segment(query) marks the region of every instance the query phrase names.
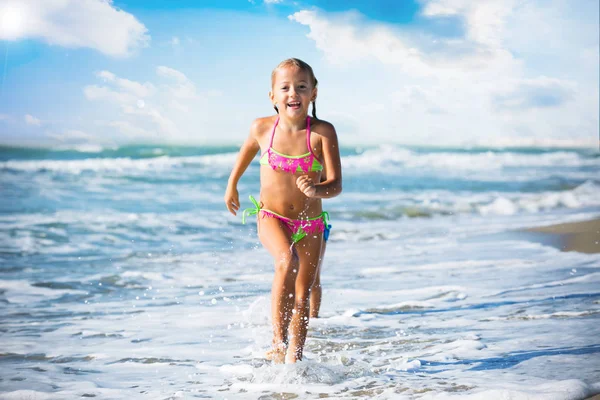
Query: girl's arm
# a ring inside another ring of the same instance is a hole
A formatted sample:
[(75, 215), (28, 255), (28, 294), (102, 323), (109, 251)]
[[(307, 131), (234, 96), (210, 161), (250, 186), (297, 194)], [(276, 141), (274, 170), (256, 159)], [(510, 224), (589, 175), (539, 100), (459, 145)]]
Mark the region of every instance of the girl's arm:
[(335, 129), (331, 124), (324, 121), (320, 121), (323, 126), (318, 130), (321, 135), (322, 147), (322, 156), (326, 173), (326, 177), (321, 183), (315, 183), (306, 175), (300, 176), (297, 180), (297, 186), (304, 192), (307, 197), (327, 198), (331, 198), (340, 194), (342, 190), (342, 180), (341, 161), (337, 136)]
[(229, 178), (227, 188), (225, 193), (224, 200), (228, 210), (234, 215), (235, 215), (240, 206), (239, 197), (237, 186), (239, 180), (256, 155), (260, 148), (257, 138), (257, 134), (259, 129), (259, 124), (256, 120), (252, 125), (249, 135), (241, 147), (237, 158)]

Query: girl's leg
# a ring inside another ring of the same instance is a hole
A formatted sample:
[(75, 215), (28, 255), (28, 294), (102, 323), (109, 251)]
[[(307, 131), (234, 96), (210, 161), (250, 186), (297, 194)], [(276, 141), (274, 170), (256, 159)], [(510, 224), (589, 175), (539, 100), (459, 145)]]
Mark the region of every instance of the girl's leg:
[(287, 352), (285, 358), (285, 363), (294, 363), (302, 358), (304, 344), (306, 339), (309, 316), (310, 300), (309, 302), (310, 289), (314, 282), (319, 264), (319, 259), (321, 255), (321, 245), (323, 241), (322, 233), (315, 235), (308, 235), (295, 245), (299, 260), (299, 268), (295, 283), (295, 293), (293, 313), (289, 329), (289, 342)]
[(258, 223), (259, 227), (258, 231), (261, 242), (274, 259), (275, 269), (271, 295), (271, 308), (273, 333), (272, 350), (266, 357), (271, 358), (277, 363), (283, 363), (288, 342), (288, 329), (292, 313), (294, 298), (294, 285), (297, 272), (299, 268), (297, 254), (291, 250), (291, 235), (288, 228), (282, 222), (275, 218), (265, 218), (259, 217)]
[[(319, 314), (322, 296), (322, 289), (320, 279), (322, 265), (325, 253), (326, 246), (326, 242), (327, 241), (323, 240), (320, 254), (319, 263), (317, 268), (316, 277), (312, 287), (311, 286), (310, 305), (310, 318), (318, 318), (318, 314)], [(325, 169), (323, 170), (321, 176), (320, 182), (324, 182), (327, 178)]]
[(317, 269), (316, 276), (315, 280), (311, 288), (310, 301), (310, 318), (318, 318), (321, 303), (322, 295), (322, 289), (320, 279), (321, 272), (323, 260), (325, 253), (326, 247), (326, 243), (324, 240), (321, 247), (321, 252)]

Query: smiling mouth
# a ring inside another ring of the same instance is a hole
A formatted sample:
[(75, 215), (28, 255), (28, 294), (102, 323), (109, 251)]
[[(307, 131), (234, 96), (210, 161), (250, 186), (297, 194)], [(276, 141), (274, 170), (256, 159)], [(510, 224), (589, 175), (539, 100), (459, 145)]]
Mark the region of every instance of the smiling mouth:
[(289, 107), (295, 109), (300, 108), (300, 104), (302, 103), (299, 102), (291, 102), (287, 104), (288, 106)]

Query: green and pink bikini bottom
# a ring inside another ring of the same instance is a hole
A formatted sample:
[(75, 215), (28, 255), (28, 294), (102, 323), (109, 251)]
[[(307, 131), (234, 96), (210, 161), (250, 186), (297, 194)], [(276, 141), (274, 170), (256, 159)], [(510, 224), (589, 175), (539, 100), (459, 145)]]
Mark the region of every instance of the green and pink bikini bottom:
[(314, 234), (323, 233), (325, 242), (327, 241), (331, 227), (329, 223), (329, 214), (326, 212), (322, 212), (318, 217), (303, 219), (292, 219), (288, 218), (269, 210), (262, 208), (256, 199), (251, 194), (249, 197), (254, 206), (243, 211), (242, 217), (242, 221), (245, 225), (246, 216), (259, 215), (263, 218), (275, 218), (284, 223), (287, 228), (291, 231), (292, 235), (291, 237), (294, 244), (298, 242), (309, 234)]

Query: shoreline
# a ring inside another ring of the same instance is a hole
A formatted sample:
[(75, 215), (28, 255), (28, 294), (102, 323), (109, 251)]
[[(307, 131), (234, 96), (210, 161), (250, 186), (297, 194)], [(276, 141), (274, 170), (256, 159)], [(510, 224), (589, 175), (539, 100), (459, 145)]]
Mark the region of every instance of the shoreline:
[(530, 228), (518, 231), (527, 235), (527, 239), (555, 247), (564, 252), (574, 251), (589, 254), (595, 254), (600, 253), (600, 217), (595, 219)]

